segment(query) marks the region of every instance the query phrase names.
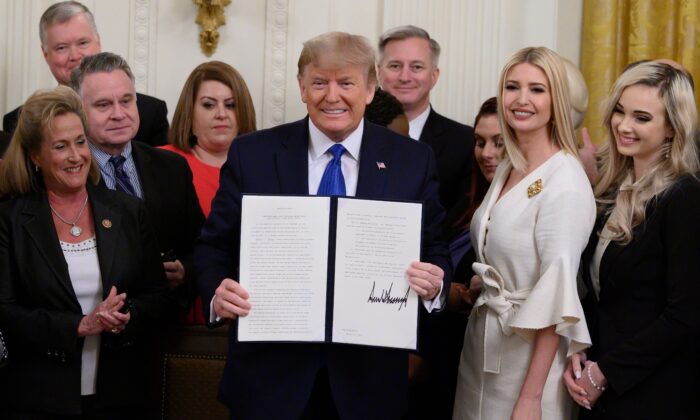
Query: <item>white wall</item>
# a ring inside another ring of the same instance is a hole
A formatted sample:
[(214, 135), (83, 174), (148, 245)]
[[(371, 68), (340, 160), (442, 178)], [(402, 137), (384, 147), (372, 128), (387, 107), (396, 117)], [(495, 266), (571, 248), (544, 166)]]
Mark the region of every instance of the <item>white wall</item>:
[[(225, 61), (237, 68), (246, 79), (255, 103), (259, 126), (267, 127), (302, 117), (306, 112), (300, 100), (296, 78), (296, 62), (304, 40), (328, 30), (340, 30), (365, 35), (374, 44), (381, 31), (397, 25), (414, 24), (423, 27), (440, 43), (443, 51), (440, 62), (441, 77), (432, 94), (432, 103), (438, 111), (459, 121), (470, 124), (481, 102), (494, 94), (500, 68), (509, 54), (524, 46), (543, 45), (552, 48), (575, 63), (579, 61), (582, 0), (233, 0), (226, 10), (227, 24), (219, 29), (221, 35), (217, 52), (209, 59), (200, 52), (198, 37), (199, 26), (194, 23), (196, 7), (191, 0), (83, 0), (93, 12), (101, 35), (103, 50), (118, 53), (128, 59), (137, 78), (137, 90), (159, 97), (167, 102), (171, 117), (185, 78), (195, 66), (210, 59)], [(33, 90), (56, 85), (41, 55), (37, 31), (40, 15), (54, 0), (0, 0), (0, 69), (0, 113), (4, 114), (20, 104)]]

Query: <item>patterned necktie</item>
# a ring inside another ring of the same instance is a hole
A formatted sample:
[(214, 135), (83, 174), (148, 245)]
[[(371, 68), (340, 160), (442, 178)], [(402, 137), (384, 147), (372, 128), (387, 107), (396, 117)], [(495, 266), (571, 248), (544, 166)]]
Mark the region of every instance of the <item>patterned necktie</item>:
[(346, 188), (341, 166), (341, 158), (346, 149), (340, 144), (336, 144), (328, 149), (333, 155), (332, 160), (327, 165), (320, 183), (317, 195), (332, 196), (330, 195), (341, 196), (346, 196)]
[(109, 157), (109, 163), (113, 166), (115, 175), (115, 189), (126, 193), (135, 196), (134, 188), (127, 174), (124, 169), (124, 164), (126, 159), (120, 155)]

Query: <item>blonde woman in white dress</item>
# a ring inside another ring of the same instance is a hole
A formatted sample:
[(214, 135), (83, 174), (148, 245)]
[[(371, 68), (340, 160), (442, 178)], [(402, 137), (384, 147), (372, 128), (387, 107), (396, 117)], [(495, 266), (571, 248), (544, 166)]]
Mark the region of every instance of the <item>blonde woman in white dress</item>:
[(509, 59), (502, 72), (499, 83), (498, 110), (508, 157), (500, 164), (487, 195), (472, 219), (471, 234), (478, 261), (473, 268), (482, 283), (482, 291), (470, 316), (460, 363), (453, 419), (568, 419), (574, 416), (574, 405), (561, 380), (567, 356), (591, 345), (576, 287), (576, 277), (581, 254), (587, 243), (595, 218), (595, 203), (589, 182), (579, 160), (571, 116), (567, 84), (560, 57), (546, 47), (520, 49)]

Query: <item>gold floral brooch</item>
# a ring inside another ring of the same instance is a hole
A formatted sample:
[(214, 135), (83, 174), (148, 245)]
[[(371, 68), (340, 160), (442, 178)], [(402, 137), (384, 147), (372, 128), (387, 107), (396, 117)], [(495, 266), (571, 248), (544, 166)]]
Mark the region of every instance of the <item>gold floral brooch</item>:
[(528, 198), (531, 198), (541, 192), (543, 188), (543, 184), (542, 179), (537, 179), (535, 182), (528, 186), (527, 190)]

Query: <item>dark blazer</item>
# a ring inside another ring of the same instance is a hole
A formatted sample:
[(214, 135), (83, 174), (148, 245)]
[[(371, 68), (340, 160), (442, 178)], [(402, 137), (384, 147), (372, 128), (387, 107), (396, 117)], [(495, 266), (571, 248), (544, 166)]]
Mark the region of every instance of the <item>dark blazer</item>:
[(1, 159), (9, 145), (11, 139), (11, 135), (2, 131), (0, 131), (0, 159)]
[[(65, 414), (78, 414), (81, 408), (80, 381), (81, 352), (84, 340), (76, 335), (83, 314), (72, 287), (66, 262), (61, 249), (45, 192), (36, 192), (0, 204), (0, 325), (11, 352), (11, 361), (0, 372), (0, 406), (11, 408)], [(104, 298), (115, 285), (119, 293), (126, 292), (131, 309), (131, 319), (126, 329), (118, 335), (103, 332), (98, 363), (96, 405), (103, 407), (139, 404), (143, 398), (145, 386), (145, 353), (149, 343), (149, 336), (162, 316), (164, 305), (165, 278), (153, 232), (148, 222), (143, 205), (137, 200), (108, 190), (89, 186), (88, 192), (94, 218), (99, 262)]]
[[(143, 194), (143, 199), (149, 220), (155, 231), (159, 250), (163, 253), (173, 250), (185, 267), (186, 278), (185, 285), (177, 289), (177, 299), (182, 307), (187, 307), (193, 298), (194, 286), (192, 260), (192, 254), (195, 240), (199, 235), (204, 218), (192, 181), (192, 173), (185, 159), (175, 153), (136, 142), (132, 142), (132, 152)], [(101, 185), (105, 185), (101, 179)]]
[[(163, 101), (159, 99), (148, 95), (137, 93), (137, 105), (140, 122), (139, 129), (134, 140), (154, 146), (164, 145), (168, 143), (167, 138), (169, 128), (169, 124), (167, 118), (167, 104)], [(3, 130), (11, 134), (14, 133), (17, 123), (21, 106), (4, 115), (3, 120)]]
[[(589, 352), (589, 359), (596, 360), (610, 384), (592, 413), (581, 409), (582, 417), (606, 419), (685, 419), (698, 418), (697, 398), (700, 393), (700, 378), (697, 357), (700, 352), (700, 306), (697, 301), (700, 291), (700, 181), (687, 177), (679, 181), (647, 206), (645, 223), (635, 228), (632, 242), (624, 247), (612, 241), (603, 254), (600, 266), (600, 298), (589, 292), (584, 302), (584, 308), (593, 344)], [(586, 286), (592, 291), (589, 266), (598, 240), (597, 231), (604, 225), (601, 218), (584, 253), (582, 265)]]
[(173, 249), (180, 259), (188, 260), (191, 256), (195, 240), (199, 235), (204, 218), (192, 181), (192, 173), (185, 159), (175, 153), (139, 143), (132, 142), (132, 151), (142, 190), (147, 212), (154, 227), (161, 252)]
[[(231, 409), (233, 419), (297, 419), (308, 402), (317, 371), (326, 365), (335, 405), (345, 419), (392, 419), (401, 417), (406, 405), (407, 381), (407, 352), (395, 349), (329, 344), (277, 343), (273, 344), (236, 342), (237, 322), (230, 329), (229, 354), (218, 398)], [(308, 118), (296, 122), (241, 136), (232, 144), (227, 161), (221, 171), (220, 186), (194, 252), (199, 289), (204, 301), (205, 318), (209, 319), (209, 304), (216, 288), (225, 277), (237, 278), (239, 250), (241, 193), (308, 195)], [(437, 240), (439, 225), (445, 213), (439, 204), (433, 154), (429, 148), (418, 142), (408, 142), (404, 137), (365, 121), (360, 157), (360, 165), (356, 196), (369, 199), (412, 200), (423, 202), (422, 260), (438, 265), (448, 273), (450, 269), (445, 244)], [(383, 162), (387, 168), (380, 170), (376, 162)], [(445, 288), (449, 289), (449, 277), (445, 277)]]
[(441, 204), (448, 213), (461, 197), (465, 195), (468, 189), (474, 146), (474, 135), (472, 127), (462, 124), (438, 114), (432, 107), (419, 140), (431, 146), (435, 154), (440, 185), (439, 193)]

